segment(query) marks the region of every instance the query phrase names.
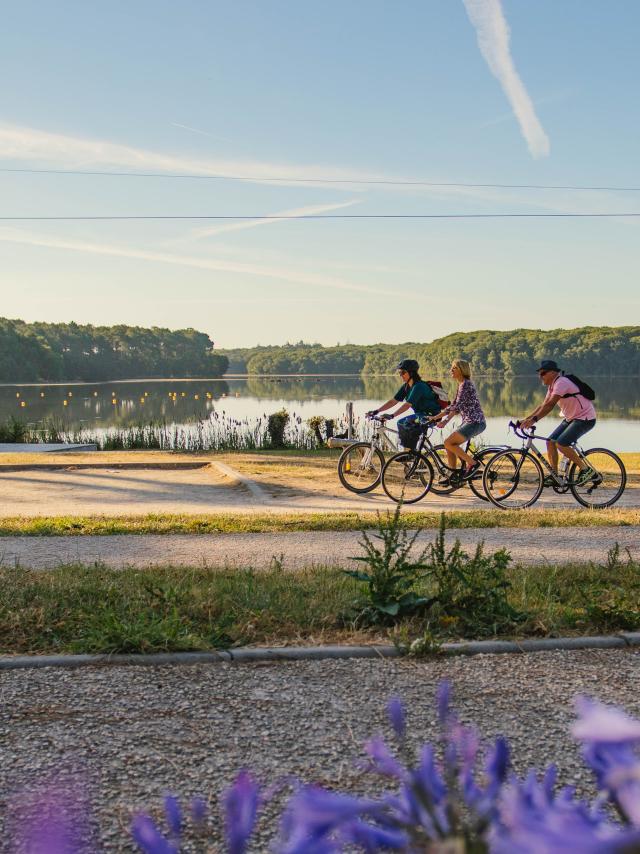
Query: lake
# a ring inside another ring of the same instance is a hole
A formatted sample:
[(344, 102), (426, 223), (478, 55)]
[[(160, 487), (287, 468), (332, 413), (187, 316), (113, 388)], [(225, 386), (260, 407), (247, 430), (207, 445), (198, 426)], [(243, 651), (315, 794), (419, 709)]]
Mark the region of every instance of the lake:
[[(13, 385), (0, 386), (0, 423), (11, 417), (34, 426), (52, 420), (70, 430), (122, 427), (157, 421), (180, 424), (211, 418), (216, 413), (227, 418), (251, 421), (285, 407), (293, 417), (303, 420), (315, 415), (339, 419), (344, 416), (347, 401), (353, 401), (356, 418), (393, 395), (399, 385), (397, 378), (348, 376), (288, 377), (245, 377), (205, 380), (161, 380), (123, 381), (105, 384)], [(590, 435), (588, 445), (604, 445), (619, 451), (640, 451), (640, 384), (637, 378), (585, 377), (597, 392), (598, 423)], [(506, 380), (478, 378), (476, 383), (487, 417), (488, 428), (482, 438), (487, 442), (512, 443), (507, 428), (508, 418), (525, 416), (542, 398), (545, 390), (535, 376)], [(550, 417), (543, 423), (542, 432), (550, 431), (559, 419)], [(446, 386), (452, 393), (454, 386), (449, 381)]]

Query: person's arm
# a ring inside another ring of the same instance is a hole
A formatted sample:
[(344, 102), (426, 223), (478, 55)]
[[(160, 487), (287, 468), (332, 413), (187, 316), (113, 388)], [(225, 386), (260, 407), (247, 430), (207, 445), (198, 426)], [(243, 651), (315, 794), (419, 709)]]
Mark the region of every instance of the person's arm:
[(459, 406), (460, 386), (459, 386), (453, 402), (447, 407), (443, 409), (440, 413), (435, 415), (429, 419), (433, 422), (437, 422), (438, 427), (443, 427), (451, 421), (459, 411)]
[(525, 428), (529, 428), (538, 421), (542, 419), (553, 410), (561, 396), (556, 394), (546, 397), (542, 404), (537, 407), (531, 414), (521, 421), (521, 426)]
[[(395, 398), (391, 398), (376, 409), (367, 414), (377, 415), (391, 408), (400, 402)], [(387, 417), (394, 418), (411, 408), (410, 404), (406, 403), (402, 403), (401, 407), (395, 412), (391, 414)]]

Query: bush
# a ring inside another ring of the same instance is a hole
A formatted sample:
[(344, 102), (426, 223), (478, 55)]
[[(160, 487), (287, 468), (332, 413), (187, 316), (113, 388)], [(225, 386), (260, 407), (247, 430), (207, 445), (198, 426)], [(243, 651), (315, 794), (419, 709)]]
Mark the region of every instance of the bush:
[(285, 448), (286, 444), (284, 435), (289, 419), (289, 413), (284, 409), (281, 410), (268, 416), (267, 429), (268, 437), (270, 446), (274, 448)]
[(11, 416), (4, 424), (0, 424), (0, 442), (5, 443), (21, 443), (29, 441), (29, 431), (28, 427)]
[(378, 533), (373, 536), (383, 544), (379, 549), (365, 531), (361, 542), (366, 555), (353, 558), (366, 564), (369, 571), (345, 570), (347, 574), (366, 585), (364, 602), (356, 603), (356, 621), (366, 625), (379, 624), (393, 624), (409, 616), (420, 614), (428, 615), (430, 623), (435, 619), (447, 623), (450, 630), (453, 623), (460, 635), (480, 637), (504, 632), (527, 617), (508, 602), (509, 583), (505, 574), (512, 557), (503, 548), (491, 555), (484, 555), (484, 543), (479, 543), (472, 557), (462, 550), (459, 539), (448, 552), (445, 541), (446, 531), (444, 513), (440, 519), (440, 528), (435, 541), (411, 559), (410, 553), (422, 529), (410, 534), (400, 523), (400, 504), (393, 515), (378, 518)]

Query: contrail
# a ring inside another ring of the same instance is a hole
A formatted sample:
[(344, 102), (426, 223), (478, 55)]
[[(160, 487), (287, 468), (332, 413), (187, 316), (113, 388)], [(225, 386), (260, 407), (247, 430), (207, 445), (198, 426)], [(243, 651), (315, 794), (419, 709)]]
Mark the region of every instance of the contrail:
[(531, 155), (536, 158), (548, 155), (550, 150), (549, 140), (537, 116), (531, 99), (516, 70), (509, 48), (510, 32), (499, 0), (463, 0), (469, 18), (476, 31), (479, 48), (491, 71), (500, 83), (518, 121), (522, 134), (526, 141)]

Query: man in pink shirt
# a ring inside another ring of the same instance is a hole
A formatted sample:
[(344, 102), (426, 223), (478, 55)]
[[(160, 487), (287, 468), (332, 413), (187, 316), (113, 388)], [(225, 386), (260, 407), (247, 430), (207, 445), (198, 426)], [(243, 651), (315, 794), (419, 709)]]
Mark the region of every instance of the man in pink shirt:
[[(557, 474), (558, 460), (558, 450), (581, 469), (577, 482), (583, 484), (588, 483), (597, 473), (586, 464), (571, 447), (578, 439), (592, 429), (596, 422), (596, 412), (592, 402), (581, 394), (578, 386), (562, 374), (556, 362), (552, 360), (543, 360), (537, 370), (540, 379), (547, 388), (547, 393), (542, 404), (521, 422), (523, 427), (528, 428), (547, 415), (558, 404), (564, 419), (547, 439), (548, 458), (552, 468)], [(553, 486), (552, 478), (545, 478), (545, 485)]]

